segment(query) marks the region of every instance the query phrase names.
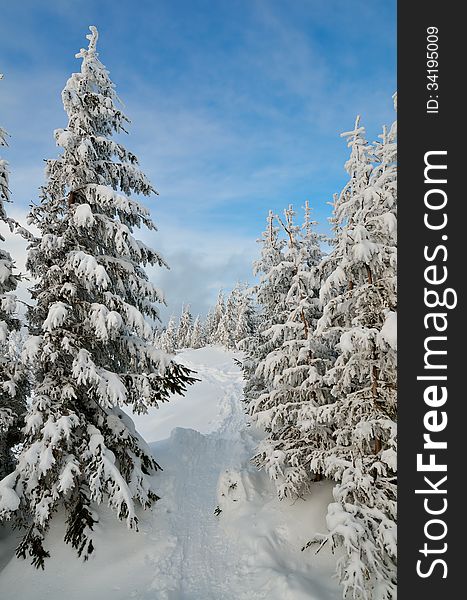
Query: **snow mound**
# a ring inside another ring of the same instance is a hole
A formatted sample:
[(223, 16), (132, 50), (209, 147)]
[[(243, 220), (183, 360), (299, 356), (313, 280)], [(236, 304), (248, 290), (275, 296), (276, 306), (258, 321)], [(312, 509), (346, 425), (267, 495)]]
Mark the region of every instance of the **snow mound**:
[(261, 434), (247, 425), (241, 400), (243, 383), (240, 370), (234, 360), (238, 355), (220, 348), (211, 347), (179, 353), (178, 360), (196, 370), (201, 381), (191, 388), (185, 398), (179, 397), (152, 414), (136, 418), (138, 428), (148, 440), (153, 440), (151, 447), (164, 470), (153, 477), (154, 486), (161, 498), (150, 512), (139, 512), (140, 532), (129, 531), (106, 510), (101, 510), (95, 533), (95, 554), (84, 564), (63, 541), (64, 525), (62, 515), (57, 515), (46, 544), (52, 556), (47, 562), (45, 571), (38, 571), (27, 562), (14, 558), (14, 548), (20, 536), (6, 527), (0, 530), (0, 589), (5, 600), (77, 600), (280, 600), (337, 600), (342, 595), (332, 577), (336, 562), (325, 547), (317, 556), (312, 550), (301, 552), (301, 548), (315, 533), (324, 531), (327, 504), (332, 501), (332, 486), (325, 482), (315, 484), (310, 499), (279, 502), (274, 487), (264, 473), (257, 471), (249, 460)]

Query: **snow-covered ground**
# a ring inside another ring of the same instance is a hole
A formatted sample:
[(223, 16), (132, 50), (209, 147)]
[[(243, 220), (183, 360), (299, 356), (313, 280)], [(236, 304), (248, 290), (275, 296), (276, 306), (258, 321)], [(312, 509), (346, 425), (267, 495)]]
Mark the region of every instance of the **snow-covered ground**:
[(178, 356), (179, 360), (196, 370), (201, 381), (191, 388), (184, 398), (176, 398), (150, 415), (135, 417), (138, 428), (151, 445), (157, 460), (165, 469), (153, 477), (156, 490), (161, 497), (152, 511), (140, 514), (140, 532), (129, 532), (106, 509), (100, 510), (100, 521), (96, 528), (94, 557), (86, 563), (76, 558), (72, 550), (63, 543), (63, 520), (58, 516), (47, 540), (51, 556), (43, 573), (14, 557), (14, 547), (19, 535), (0, 528), (0, 598), (4, 600), (240, 600), (333, 600), (341, 598), (341, 593), (333, 578), (335, 559), (326, 547), (317, 555), (312, 551), (301, 552), (301, 548), (316, 531), (324, 531), (326, 508), (332, 497), (330, 484), (316, 483), (309, 501), (278, 502), (272, 485), (264, 474), (258, 471), (248, 462), (260, 433), (247, 427), (241, 403), (242, 380), (239, 368), (234, 362), (235, 355), (220, 348), (186, 350)]

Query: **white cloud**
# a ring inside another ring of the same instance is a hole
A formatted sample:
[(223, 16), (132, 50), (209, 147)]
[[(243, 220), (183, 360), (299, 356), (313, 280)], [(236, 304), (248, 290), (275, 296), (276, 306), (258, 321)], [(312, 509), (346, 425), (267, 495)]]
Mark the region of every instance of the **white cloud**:
[[(392, 120), (391, 99), (385, 95), (383, 81), (369, 82), (344, 75), (360, 66), (353, 50), (370, 36), (380, 36), (389, 48), (386, 32), (367, 32), (359, 39), (361, 28), (354, 29), (354, 12), (360, 12), (361, 27), (367, 27), (377, 10), (362, 1), (362, 10), (338, 10), (339, 3), (297, 2), (290, 4), (248, 3), (248, 12), (226, 28), (229, 34), (238, 36), (218, 45), (219, 54), (206, 55), (212, 39), (197, 45), (185, 32), (184, 16), (174, 20), (171, 4), (157, 6), (158, 21), (150, 26), (158, 40), (147, 42), (148, 21), (125, 22), (126, 4), (101, 19), (101, 59), (109, 67), (132, 123), (123, 143), (140, 157), (142, 166), (162, 195), (146, 201), (160, 230), (148, 241), (163, 252), (172, 268), (168, 273), (150, 273), (165, 290), (171, 310), (178, 310), (177, 303), (191, 302), (195, 311), (204, 312), (220, 286), (228, 287), (249, 275), (267, 208), (280, 211), (288, 202), (300, 207), (308, 197), (315, 206), (317, 219), (325, 226), (329, 209), (325, 204), (345, 177), (343, 166), (348, 152), (338, 134), (352, 125), (355, 112), (362, 112), (363, 121), (371, 124), (369, 138), (376, 136), (375, 123)], [(43, 40), (49, 34), (36, 26), (26, 5), (17, 8), (24, 15), (27, 33), (19, 38), (13, 28), (0, 23), (5, 47), (24, 60), (24, 67), (8, 66), (0, 97), (1, 123), (13, 134), (7, 154), (12, 168), (11, 185), (17, 211), (38, 200), (38, 188), (43, 182), (43, 159), (57, 155), (52, 131), (67, 123), (59, 95), (71, 71), (80, 68), (73, 55), (85, 41), (86, 28), (99, 12), (92, 2), (51, 1), (41, 14), (51, 14), (60, 26), (59, 34)], [(343, 32), (341, 43), (348, 51), (339, 53), (337, 64), (301, 18), (305, 16), (311, 25)], [(25, 254), (16, 241), (11, 241), (20, 265)], [(130, 49), (129, 39), (140, 28), (141, 36)], [(387, 68), (383, 66), (380, 78), (387, 77)]]

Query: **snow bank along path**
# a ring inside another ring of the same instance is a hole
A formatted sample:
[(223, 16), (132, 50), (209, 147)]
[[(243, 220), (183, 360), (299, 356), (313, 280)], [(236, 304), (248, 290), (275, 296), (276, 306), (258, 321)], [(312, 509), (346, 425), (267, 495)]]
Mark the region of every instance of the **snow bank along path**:
[(234, 362), (235, 355), (220, 348), (205, 348), (182, 352), (178, 359), (196, 371), (202, 381), (190, 389), (186, 398), (179, 398), (145, 418), (134, 418), (147, 439), (158, 437), (177, 421), (186, 426), (192, 422), (197, 429), (176, 427), (168, 438), (151, 444), (157, 460), (165, 470), (154, 476), (155, 489), (161, 497), (151, 512), (140, 513), (140, 533), (129, 532), (104, 509), (96, 530), (96, 553), (89, 562), (83, 564), (63, 542), (63, 523), (57, 518), (49, 537), (49, 547), (52, 555), (43, 573), (14, 557), (15, 534), (0, 530), (0, 597), (4, 600), (167, 600), (332, 600), (342, 597), (333, 579), (334, 559), (325, 548), (317, 555), (299, 550), (314, 532), (324, 530), (326, 506), (331, 499), (331, 487), (325, 483), (316, 484), (313, 495), (307, 502), (280, 503), (271, 484), (264, 473), (258, 473), (249, 461), (259, 434), (247, 426), (241, 399), (243, 384), (240, 369)]

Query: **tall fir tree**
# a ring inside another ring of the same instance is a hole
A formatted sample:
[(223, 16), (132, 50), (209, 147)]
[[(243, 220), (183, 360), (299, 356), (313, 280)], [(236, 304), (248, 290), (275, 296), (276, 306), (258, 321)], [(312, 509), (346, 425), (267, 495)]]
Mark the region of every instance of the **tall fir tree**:
[(66, 512), (65, 540), (85, 558), (93, 551), (92, 530), (96, 519), (93, 507), (105, 501), (129, 528), (137, 528), (136, 506), (149, 507), (159, 498), (151, 486), (148, 475), (160, 468), (121, 406), (129, 406), (138, 414), (169, 399), (170, 393), (182, 393), (192, 381), (189, 370), (173, 361), (153, 344), (153, 321), (159, 317), (155, 303), (162, 301), (159, 290), (150, 283), (144, 269), (145, 265), (165, 265), (159, 254), (131, 235), (135, 225), (155, 229), (148, 210), (129, 195), (133, 193), (148, 196), (156, 191), (139, 168), (136, 156), (112, 139), (112, 134), (124, 132), (127, 119), (116, 104), (118, 100), (108, 72), (96, 54), (97, 30), (92, 26), (88, 47), (76, 55), (81, 61), (81, 70), (70, 77), (61, 95), (68, 118), (67, 128), (54, 131), (57, 145), (63, 149), (59, 158), (46, 161), (46, 183), (42, 190), (40, 204), (31, 210), (30, 219), (42, 234), (29, 248), (28, 267), (37, 283), (32, 290), (36, 305), (28, 312), (31, 335), (25, 351), (34, 363), (36, 388), (26, 421), (24, 446), (8, 489), (10, 501), (2, 505), (1, 515), (27, 527), (16, 553), (20, 557), (30, 556), (34, 565), (42, 567), (48, 554), (43, 542), (54, 513), (62, 506)]
[(245, 284), (237, 283), (234, 287), (224, 304), (223, 295), (219, 295), (218, 303), (215, 310), (211, 312), (208, 316), (206, 324), (207, 329), (211, 328), (216, 312), (219, 317), (217, 329), (211, 337), (214, 342), (232, 350), (243, 347), (243, 342), (251, 337), (255, 334), (257, 323), (257, 316), (253, 305), (252, 292)]
[(245, 285), (243, 286), (239, 286), (238, 298), (237, 319), (234, 332), (234, 338), (236, 343), (236, 347), (240, 349), (243, 347), (243, 341), (250, 338), (255, 334), (257, 327), (257, 316), (256, 314), (252, 296), (252, 289)]
[[(14, 470), (14, 458), (11, 449), (23, 439), (21, 430), (26, 406), (26, 397), (28, 390), (28, 376), (19, 356), (20, 344), (20, 332), (21, 324), (17, 312), (17, 300), (15, 294), (18, 282), (18, 276), (14, 274), (14, 263), (8, 251), (0, 246), (0, 480)], [(9, 179), (8, 163), (0, 157), (0, 220), (13, 230), (13, 221), (8, 218), (4, 204), (10, 202)], [(0, 148), (7, 146), (7, 134), (0, 126)], [(5, 239), (0, 233), (0, 244), (4, 245)]]
[(275, 480), (280, 498), (301, 496), (308, 488), (315, 475), (309, 467), (311, 451), (325, 443), (329, 433), (327, 428), (309, 427), (310, 412), (323, 402), (322, 379), (325, 369), (326, 347), (314, 338), (314, 331), (320, 315), (318, 264), (321, 258), (320, 237), (313, 229), (314, 224), (310, 218), (310, 209), (307, 202), (305, 209), (305, 222), (302, 228), (295, 224), (295, 213), (291, 207), (285, 211), (284, 219), (277, 218), (287, 239), (287, 247), (282, 260), (273, 271), (283, 287), (284, 301), (284, 314), (276, 324), (262, 334), (270, 339), (270, 350), (256, 369), (265, 382), (265, 390), (250, 405), (250, 412), (254, 421), (264, 427), (267, 436), (260, 443), (254, 460), (258, 466), (265, 468), (271, 477)]
[(206, 342), (205, 337), (205, 333), (204, 329), (203, 324), (199, 315), (197, 315), (193, 325), (191, 337), (190, 347), (196, 349), (204, 347)]
[(225, 301), (224, 294), (222, 290), (220, 290), (217, 298), (216, 303), (212, 310), (210, 310), (207, 316), (205, 324), (205, 328), (207, 343), (214, 344), (218, 343), (217, 334), (220, 322), (224, 314), (225, 310)]
[(238, 321), (239, 299), (239, 288), (235, 287), (228, 296), (225, 305), (225, 309), (222, 315), (215, 335), (215, 339), (217, 343), (229, 349), (236, 349), (236, 343), (235, 332)]
[(177, 326), (175, 317), (172, 315), (168, 322), (166, 327), (159, 337), (159, 344), (162, 350), (170, 354), (174, 354), (177, 349)]
[(258, 367), (273, 347), (269, 338), (264, 336), (264, 332), (268, 331), (272, 326), (280, 322), (283, 317), (280, 306), (279, 291), (272, 279), (275, 270), (283, 259), (284, 240), (279, 236), (279, 231), (273, 211), (269, 211), (266, 222), (266, 228), (258, 242), (261, 246), (260, 257), (253, 265), (253, 273), (260, 281), (254, 286), (253, 291), (256, 304), (258, 308), (257, 327), (253, 334), (242, 341), (241, 345), (244, 355), (242, 362), (242, 370), (245, 381), (244, 390), (244, 399), (248, 406), (267, 390), (267, 386), (262, 375), (258, 372)]
[(184, 305), (179, 321), (177, 332), (177, 348), (181, 349), (191, 347), (192, 336), (193, 326), (193, 320), (189, 305)]
[(323, 263), (324, 281), (321, 291), (323, 314), (316, 331), (337, 350), (337, 358), (323, 379), (330, 386), (334, 400), (322, 408), (318, 419), (334, 429), (334, 445), (315, 454), (312, 464), (335, 482), (334, 501), (328, 508), (327, 521), (329, 532), (320, 542), (342, 547), (344, 552), (338, 563), (338, 571), (346, 598), (365, 600), (389, 600), (395, 596), (396, 572), (396, 356), (395, 329), (396, 293), (396, 125), (383, 132), (381, 143), (371, 146), (366, 142), (358, 117), (354, 130), (345, 134), (352, 152), (346, 165), (349, 181), (335, 201), (334, 222), (336, 237), (333, 250)]

